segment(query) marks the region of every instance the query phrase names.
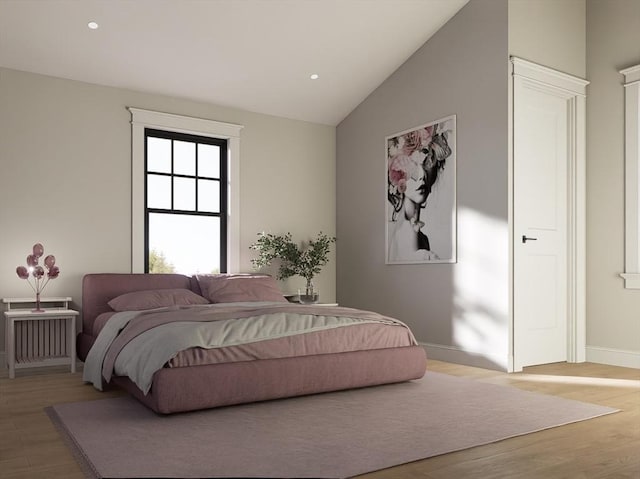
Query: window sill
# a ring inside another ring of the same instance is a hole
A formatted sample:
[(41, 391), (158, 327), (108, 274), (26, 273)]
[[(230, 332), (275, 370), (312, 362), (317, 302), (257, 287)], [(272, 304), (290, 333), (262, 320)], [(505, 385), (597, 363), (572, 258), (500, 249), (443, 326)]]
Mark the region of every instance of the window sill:
[(625, 289), (640, 289), (640, 273), (621, 273), (620, 275), (625, 281)]

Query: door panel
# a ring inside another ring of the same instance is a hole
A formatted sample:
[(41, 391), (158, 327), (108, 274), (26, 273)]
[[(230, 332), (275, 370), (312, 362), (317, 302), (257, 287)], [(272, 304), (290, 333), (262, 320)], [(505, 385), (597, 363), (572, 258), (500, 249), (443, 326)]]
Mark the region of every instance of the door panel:
[[(527, 225), (532, 228), (554, 230), (557, 226), (557, 187), (554, 174), (558, 160), (556, 149), (544, 145), (558, 145), (557, 131), (558, 125), (558, 116), (556, 112), (529, 105), (523, 105), (523, 114), (527, 119), (529, 126), (527, 131), (519, 135), (520, 142), (519, 148), (523, 156), (517, 165), (524, 180), (520, 182), (521, 194), (520, 205), (527, 213)], [(544, 147), (546, 151), (539, 151)]]
[(566, 249), (567, 227), (568, 104), (566, 98), (534, 85), (516, 79), (514, 84), (514, 365), (516, 370), (529, 365), (563, 361), (567, 360), (567, 253)]

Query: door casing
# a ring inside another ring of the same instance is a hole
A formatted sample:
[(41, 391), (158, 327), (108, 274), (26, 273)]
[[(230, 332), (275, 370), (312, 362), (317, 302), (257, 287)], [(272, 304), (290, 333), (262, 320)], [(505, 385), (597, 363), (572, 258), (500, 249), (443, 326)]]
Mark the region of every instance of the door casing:
[(586, 197), (585, 193), (586, 173), (585, 131), (586, 127), (586, 91), (587, 81), (565, 73), (512, 56), (510, 61), (509, 102), (509, 120), (508, 170), (509, 186), (509, 256), (510, 260), (509, 325), (509, 372), (517, 371), (522, 369), (516, 360), (517, 353), (514, 349), (514, 330), (517, 319), (514, 314), (514, 294), (517, 288), (523, 286), (517, 284), (514, 274), (514, 243), (517, 239), (518, 232), (514, 231), (514, 215), (513, 175), (514, 167), (513, 140), (514, 130), (513, 107), (514, 103), (513, 92), (515, 83), (519, 81), (521, 86), (548, 91), (556, 96), (560, 95), (567, 99), (568, 132), (567, 159), (567, 266), (567, 361), (572, 362), (582, 362), (586, 360), (586, 244)]

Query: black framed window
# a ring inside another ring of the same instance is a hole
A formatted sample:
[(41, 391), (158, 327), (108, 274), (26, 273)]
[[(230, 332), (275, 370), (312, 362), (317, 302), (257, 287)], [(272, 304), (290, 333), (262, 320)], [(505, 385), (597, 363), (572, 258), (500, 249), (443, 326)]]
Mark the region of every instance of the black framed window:
[(163, 273), (172, 272), (186, 274), (226, 272), (227, 256), (227, 140), (145, 128), (145, 273)]

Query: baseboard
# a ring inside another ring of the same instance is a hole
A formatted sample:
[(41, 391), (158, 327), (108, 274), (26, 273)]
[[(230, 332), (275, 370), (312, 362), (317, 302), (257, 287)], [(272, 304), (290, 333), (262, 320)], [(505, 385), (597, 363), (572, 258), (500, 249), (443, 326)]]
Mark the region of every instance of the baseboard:
[(622, 350), (592, 346), (586, 346), (586, 359), (588, 362), (640, 369), (640, 351), (634, 351)]
[(503, 371), (507, 371), (508, 366), (506, 356), (504, 359), (504, 364), (500, 364), (500, 358), (490, 358), (480, 353), (476, 352), (467, 351), (455, 346), (442, 345), (438, 344), (420, 342), (419, 344), (425, 349), (428, 359), (439, 360), (452, 363), (459, 364), (488, 369)]

